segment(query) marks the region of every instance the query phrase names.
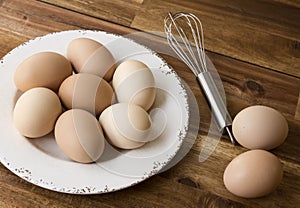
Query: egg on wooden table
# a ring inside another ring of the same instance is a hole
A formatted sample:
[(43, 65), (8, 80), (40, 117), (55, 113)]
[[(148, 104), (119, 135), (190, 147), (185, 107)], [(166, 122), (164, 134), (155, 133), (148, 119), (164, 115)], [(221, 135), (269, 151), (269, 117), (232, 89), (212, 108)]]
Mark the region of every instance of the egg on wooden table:
[(108, 49), (100, 43), (92, 39), (88, 38), (79, 38), (72, 40), (69, 44), (67, 48), (67, 57), (71, 62), (73, 66), (75, 71), (79, 73), (88, 73), (93, 74), (99, 76), (103, 78), (109, 82), (112, 78), (113, 74), (115, 70), (115, 62), (114, 58)]
[(154, 102), (156, 94), (155, 82), (154, 77), (150, 69), (143, 63), (137, 60), (126, 60), (119, 65), (116, 70), (113, 77), (112, 84), (119, 102), (129, 102), (140, 106), (147, 110), (151, 107)]
[(16, 86), (19, 90), (24, 91), (36, 87), (45, 87), (50, 89), (54, 91), (57, 91), (59, 87), (63, 80), (72, 74), (72, 67), (70, 62), (63, 56), (57, 53), (53, 52), (39, 52), (29, 57), (19, 64), (15, 72), (14, 77), (14, 82)]
[(102, 129), (97, 119), (90, 113), (84, 110), (78, 109), (72, 109), (63, 113), (58, 119), (56, 123), (54, 133), (56, 141), (60, 149), (71, 159), (77, 162), (84, 163), (90, 163), (95, 161), (99, 159), (102, 154), (104, 150), (105, 143)]
[(249, 149), (262, 149), (269, 150), (277, 147), (282, 144), (285, 140), (288, 134), (288, 124), (286, 120), (281, 113), (274, 109), (266, 106), (259, 105), (255, 105), (246, 108), (239, 112), (235, 117), (232, 124), (232, 128), (234, 136), (238, 143), (245, 147)]
[(17, 101), (14, 109), (13, 116), (13, 120), (14, 124), (17, 129), (22, 135), (27, 137), (34, 138), (41, 137), (49, 133), (53, 130), (56, 120), (62, 112), (62, 107), (60, 101), (58, 97), (54, 92), (47, 88), (32, 88), (21, 95)]
[(238, 196), (246, 198), (255, 198), (265, 196), (273, 192), (279, 185), (283, 175), (283, 167), (279, 159), (273, 154), (267, 151), (263, 150), (250, 150), (239, 155), (230, 162), (226, 168), (224, 172), (223, 179), (225, 186), (230, 192)]
[(98, 76), (92, 74), (82, 73), (78, 73), (80, 74), (75, 74), (71, 76), (64, 80), (59, 89), (58, 95), (62, 101), (63, 105), (68, 109), (75, 108), (86, 110), (93, 114), (98, 116), (105, 108), (109, 106), (115, 102), (114, 92), (111, 86), (102, 78)]

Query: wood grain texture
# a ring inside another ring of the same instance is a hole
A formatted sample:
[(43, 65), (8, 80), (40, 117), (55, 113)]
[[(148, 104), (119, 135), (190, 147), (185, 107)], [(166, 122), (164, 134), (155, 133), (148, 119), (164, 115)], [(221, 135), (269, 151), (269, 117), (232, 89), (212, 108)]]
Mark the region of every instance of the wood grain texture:
[[(116, 3), (108, 1), (87, 1), (89, 2), (73, 0), (69, 1), (55, 0), (43, 0), (43, 1), (85, 14), (128, 26), (141, 30), (156, 34), (163, 31), (163, 18), (170, 12), (175, 12), (182, 11), (191, 12), (198, 16), (202, 21), (205, 29), (205, 43), (208, 50), (262, 66), (300, 77), (300, 51), (299, 47), (300, 41), (300, 13), (299, 2), (295, 1), (275, 1), (271, 0), (257, 1), (245, 0), (247, 1), (233, 0), (235, 1), (209, 0), (199, 1), (193, 0), (173, 1), (147, 0), (140, 4), (124, 1), (116, 1)], [(125, 16), (127, 20), (122, 20)]]
[[(0, 37), (1, 41), (0, 46), (1, 48), (0, 53), (0, 57), (2, 57), (11, 50), (29, 39), (47, 34), (53, 32), (68, 30), (79, 29), (101, 30), (119, 34), (128, 34), (134, 32), (131, 29), (120, 25), (116, 25), (87, 16), (76, 13), (43, 3), (28, 1), (23, 1), (21, 4), (19, 0), (14, 0), (10, 1), (2, 1), (0, 17)], [(46, 7), (46, 13), (44, 10)]]
[(118, 0), (112, 1), (108, 0), (94, 1), (96, 0), (88, 1), (81, 1), (73, 0), (69, 1), (59, 0), (40, 0), (46, 2), (50, 4), (57, 5), (80, 13), (99, 18), (104, 19), (108, 21), (113, 22), (127, 26), (129, 26), (136, 14), (141, 8), (142, 0), (132, 1), (126, 1)]
[(300, 8), (300, 1), (298, 0), (276, 0), (274, 1), (278, 2), (292, 6), (298, 8)]
[[(299, 42), (299, 28), (298, 17), (295, 13), (299, 7), (296, 1), (281, 0), (273, 1), (245, 1), (241, 3), (237, 1), (202, 1), (198, 4), (193, 1), (161, 1), (132, 1), (128, 3), (124, 1), (114, 1), (110, 7), (107, 2), (103, 7), (95, 1), (60, 1), (0, 0), (0, 58), (12, 49), (25, 41), (51, 32), (74, 29), (88, 29), (103, 30), (127, 36), (157, 51), (188, 85), (195, 96), (199, 107), (200, 117), (200, 130), (190, 152), (174, 167), (130, 188), (115, 192), (101, 195), (82, 196), (58, 193), (35, 186), (17, 177), (0, 164), (0, 208), (19, 207), (23, 208), (40, 207), (54, 208), (61, 207), (91, 208), (98, 207), (110, 208), (117, 207), (268, 207), (287, 207), (296, 208), (300, 203), (300, 147), (299, 96), (300, 88), (299, 69), (299, 49), (292, 44)], [(212, 154), (205, 162), (199, 163), (199, 155), (201, 151), (207, 144), (205, 138), (209, 129), (211, 118), (209, 108), (194, 76), (184, 64), (176, 58), (168, 46), (161, 33), (156, 36), (145, 33), (140, 33), (131, 27), (147, 31), (162, 31), (161, 24), (162, 18), (171, 7), (172, 10), (183, 9), (197, 12), (207, 25), (213, 24), (215, 28), (208, 27), (206, 34), (207, 45), (211, 52), (206, 53), (217, 69), (223, 84), (226, 95), (228, 110), (233, 117), (242, 109), (250, 105), (261, 104), (270, 106), (280, 111), (288, 121), (289, 127), (289, 133), (286, 143), (271, 152), (279, 157), (284, 165), (284, 178), (276, 191), (268, 196), (257, 199), (243, 199), (230, 194), (223, 185), (222, 174), (227, 164), (236, 156), (247, 150), (239, 146), (232, 146), (226, 135), (222, 137)], [(278, 46), (274, 46), (274, 41), (284, 48), (277, 52)], [(264, 51), (255, 53), (257, 47)], [(288, 62), (294, 69), (286, 67)], [(198, 129), (194, 126), (192, 120), (191, 128)], [(263, 37), (260, 42), (256, 38)], [(276, 17), (276, 12), (282, 14)], [(268, 10), (269, 4), (273, 6)], [(279, 29), (276, 31), (276, 23)], [(242, 48), (236, 48), (238, 44)], [(264, 24), (267, 29), (263, 30)], [(83, 4), (87, 5), (82, 9)], [(117, 10), (121, 10), (117, 15)]]
[(173, 1), (145, 1), (144, 10), (137, 15), (131, 25), (132, 27), (154, 33), (158, 31), (163, 31), (163, 19), (168, 12), (173, 12), (184, 11), (193, 13), (199, 17), (202, 21), (205, 33), (205, 43), (208, 50), (238, 59), (283, 72), (300, 77), (300, 63), (299, 59), (300, 55), (299, 45), (300, 35), (300, 24), (298, 20), (300, 19), (300, 10), (285, 4), (275, 3), (272, 1), (220, 1), (216, 0), (212, 1), (194, 1), (184, 0), (179, 2), (173, 3)]
[(300, 94), (299, 92), (298, 102), (295, 114), (295, 120), (296, 120), (300, 121)]

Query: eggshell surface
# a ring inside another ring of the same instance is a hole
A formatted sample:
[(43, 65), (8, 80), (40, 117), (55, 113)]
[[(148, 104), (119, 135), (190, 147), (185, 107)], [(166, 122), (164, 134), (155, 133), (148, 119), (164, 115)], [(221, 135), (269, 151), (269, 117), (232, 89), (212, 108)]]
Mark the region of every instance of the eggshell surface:
[(103, 78), (107, 81), (111, 81), (115, 68), (115, 62), (114, 58), (108, 49), (100, 43), (94, 40), (87, 38), (78, 38), (71, 41), (68, 46), (67, 51), (67, 57), (71, 62), (76, 72), (93, 74), (99, 76)]
[(63, 80), (72, 74), (72, 67), (69, 61), (63, 56), (57, 53), (51, 52), (41, 52), (33, 55), (24, 60), (17, 68), (14, 75), (14, 82), (17, 88), (22, 91), (25, 91), (35, 87), (45, 87), (50, 89), (54, 91), (57, 91), (59, 87)]
[(59, 96), (62, 101), (63, 105), (68, 109), (75, 108), (86, 110), (93, 114), (98, 116), (105, 108), (109, 106), (115, 102), (114, 93), (112, 87), (103, 79), (97, 76), (92, 74), (81, 73), (79, 74), (75, 74), (67, 78), (61, 85), (58, 92)]
[(52, 91), (46, 88), (32, 88), (21, 95), (21, 96), (17, 101), (14, 110), (13, 114), (13, 118), (14, 124), (17, 129), (22, 135), (27, 137), (34, 138), (41, 137), (47, 134), (53, 130), (55, 123), (58, 117), (61, 113), (62, 109), (60, 101), (57, 95)]
[(103, 152), (105, 143), (102, 129), (99, 122), (93, 115), (86, 111), (79, 109), (73, 109), (65, 112), (59, 117), (56, 123), (55, 128), (55, 138), (58, 145), (63, 152), (71, 159), (78, 162), (83, 163), (90, 163), (95, 161), (100, 158)]
[(155, 82), (154, 77), (150, 69), (143, 63), (137, 60), (126, 60), (119, 65), (116, 70), (113, 77), (112, 84), (119, 102), (129, 102), (138, 105), (147, 110), (151, 107), (155, 99), (156, 93)]
[(226, 188), (232, 193), (238, 196), (246, 198), (252, 198), (261, 197), (269, 194), (273, 192), (278, 186), (282, 178), (283, 172), (283, 168), (281, 163), (277, 157), (271, 153), (267, 151), (263, 150), (251, 150), (241, 154), (235, 158), (229, 163), (224, 172), (223, 179)]
[(265, 106), (260, 105), (256, 105), (244, 109), (237, 114), (233, 121), (232, 127), (234, 136), (238, 143), (245, 147), (249, 149), (262, 149), (269, 150), (277, 147), (282, 144), (285, 140), (288, 134), (288, 125), (286, 119), (276, 110), (272, 108)]
[(149, 116), (145, 110), (139, 106), (133, 104), (123, 103), (118, 103), (105, 109), (100, 116), (99, 119), (105, 133), (107, 139), (109, 143), (119, 148), (126, 149), (132, 149), (140, 147), (146, 143), (144, 140), (147, 136), (149, 132), (151, 126), (151, 122)]

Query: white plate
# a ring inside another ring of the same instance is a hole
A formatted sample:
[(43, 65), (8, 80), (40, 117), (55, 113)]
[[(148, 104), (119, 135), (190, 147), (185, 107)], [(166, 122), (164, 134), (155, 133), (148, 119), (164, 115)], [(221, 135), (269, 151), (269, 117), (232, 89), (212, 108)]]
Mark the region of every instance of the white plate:
[[(180, 147), (187, 132), (189, 117), (189, 111), (186, 91), (180, 79), (164, 60), (151, 50), (129, 39), (116, 35), (98, 31), (75, 30), (49, 34), (45, 36), (36, 38), (21, 45), (10, 52), (0, 61), (0, 108), (1, 112), (0, 121), (0, 157), (1, 163), (18, 176), (41, 187), (60, 192), (79, 194), (94, 194), (115, 191), (138, 183), (155, 174), (167, 164), (175, 155)], [(118, 151), (106, 143), (105, 151), (98, 162), (90, 164), (82, 164), (71, 161), (61, 153), (55, 142), (53, 134), (48, 135), (39, 139), (27, 139), (20, 135), (13, 125), (12, 117), (14, 105), (20, 93), (16, 89), (13, 82), (13, 76), (17, 65), (32, 54), (43, 51), (53, 51), (65, 55), (67, 46), (72, 39), (86, 37), (99, 41), (110, 50), (117, 61), (122, 61), (129, 58), (139, 60), (145, 63), (153, 72), (158, 90), (154, 109), (159, 110), (154, 112), (164, 113), (157, 115), (164, 115), (167, 121), (165, 128), (160, 137), (139, 149), (127, 151)]]

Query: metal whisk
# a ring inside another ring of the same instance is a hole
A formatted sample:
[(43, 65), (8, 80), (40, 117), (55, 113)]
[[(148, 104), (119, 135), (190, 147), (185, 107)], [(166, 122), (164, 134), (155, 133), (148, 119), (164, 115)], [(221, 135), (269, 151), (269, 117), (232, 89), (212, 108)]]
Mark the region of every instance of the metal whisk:
[[(185, 63), (192, 71), (195, 75), (201, 86), (211, 107), (212, 112), (215, 118), (215, 120), (220, 131), (226, 130), (232, 143), (235, 141), (231, 131), (232, 120), (228, 112), (225, 104), (220, 94), (210, 73), (207, 68), (206, 62), (206, 58), (204, 46), (204, 37), (202, 25), (200, 20), (194, 15), (190, 13), (185, 13), (182, 12), (173, 14), (169, 13), (165, 18), (164, 23), (164, 27), (168, 42), (170, 46), (174, 51)], [(188, 36), (189, 32), (193, 35), (190, 37)], [(194, 44), (193, 46), (192, 41)]]

